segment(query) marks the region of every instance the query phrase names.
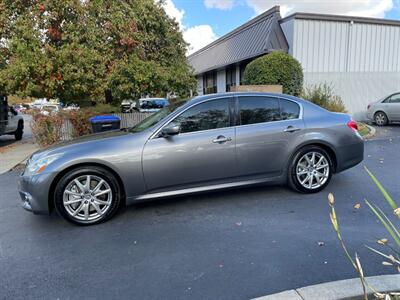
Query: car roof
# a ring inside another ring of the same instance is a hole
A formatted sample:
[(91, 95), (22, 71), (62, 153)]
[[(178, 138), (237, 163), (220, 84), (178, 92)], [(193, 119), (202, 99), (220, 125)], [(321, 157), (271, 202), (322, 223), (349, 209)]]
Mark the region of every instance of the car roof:
[(188, 101), (188, 103), (194, 104), (195, 103), (202, 102), (202, 101), (214, 98), (226, 97), (243, 96), (256, 96), (275, 97), (279, 97), (289, 99), (303, 103), (307, 101), (304, 100), (297, 97), (285, 94), (272, 93), (258, 92), (225, 92), (223, 93), (217, 93), (198, 96), (195, 97)]
[(165, 98), (141, 98), (138, 100), (146, 100), (148, 101), (151, 100), (149, 101), (154, 100), (168, 100)]

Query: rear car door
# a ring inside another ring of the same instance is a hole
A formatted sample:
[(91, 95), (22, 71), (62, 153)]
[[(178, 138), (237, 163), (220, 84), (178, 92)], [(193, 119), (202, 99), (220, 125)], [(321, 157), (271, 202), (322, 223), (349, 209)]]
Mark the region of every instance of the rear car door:
[(148, 191), (181, 189), (214, 184), (236, 176), (237, 172), (235, 161), (235, 129), (231, 124), (231, 115), (230, 108), (232, 96), (203, 101), (189, 108), (170, 121), (181, 126), (181, 132), (174, 136), (165, 137), (157, 136), (148, 140), (143, 151), (143, 171)]
[(238, 107), (240, 123), (236, 130), (236, 145), (238, 168), (239, 176), (244, 178), (249, 177), (253, 178), (257, 177), (264, 178), (275, 177), (281, 175), (288, 160), (291, 149), (290, 144), (304, 128), (301, 107), (297, 102), (290, 100), (272, 96), (238, 96)]
[(8, 121), (7, 132), (12, 132), (16, 131), (18, 124), (18, 119), (16, 116), (17, 113), (16, 112), (10, 105), (8, 108)]

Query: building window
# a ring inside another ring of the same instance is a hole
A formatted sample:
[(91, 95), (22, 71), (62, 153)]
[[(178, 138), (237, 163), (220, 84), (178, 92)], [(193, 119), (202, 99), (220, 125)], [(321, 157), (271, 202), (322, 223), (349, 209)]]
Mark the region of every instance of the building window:
[(216, 93), (217, 91), (217, 75), (215, 71), (211, 72), (209, 72), (204, 74), (203, 77), (203, 94), (207, 94)]
[(243, 84), (244, 74), (247, 64), (248, 66), (249, 60), (248, 62), (242, 63), (240, 66), (240, 85), (242, 85)]
[(236, 86), (236, 68), (237, 67), (233, 66), (226, 69), (226, 90), (227, 92), (231, 91), (231, 87), (234, 86)]

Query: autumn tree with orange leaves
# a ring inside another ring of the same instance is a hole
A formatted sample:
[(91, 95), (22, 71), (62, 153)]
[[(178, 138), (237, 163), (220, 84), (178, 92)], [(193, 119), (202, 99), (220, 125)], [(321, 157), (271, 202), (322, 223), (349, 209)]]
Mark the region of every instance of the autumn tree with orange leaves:
[(177, 23), (167, 16), (160, 3), (150, 0), (115, 0), (111, 1), (99, 0), (95, 1), (65, 0), (0, 0), (0, 89), (4, 89), (7, 93), (22, 96), (57, 98), (64, 102), (78, 102), (90, 100), (97, 102), (116, 102), (126, 98), (138, 97), (143, 94), (155, 95), (164, 95), (168, 92), (174, 92), (182, 97), (186, 97), (191, 89), (195, 89), (196, 83), (185, 56), (186, 46)]

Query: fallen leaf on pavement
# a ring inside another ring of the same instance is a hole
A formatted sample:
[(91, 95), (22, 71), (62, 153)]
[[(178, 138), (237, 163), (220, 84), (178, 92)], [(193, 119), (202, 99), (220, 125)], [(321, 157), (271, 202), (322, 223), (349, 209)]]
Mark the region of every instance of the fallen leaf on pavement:
[(398, 216), (400, 217), (400, 208), (398, 208), (394, 210), (394, 213)]
[(355, 208), (353, 209), (360, 209), (361, 205), (360, 203), (356, 203), (353, 207)]
[(332, 205), (334, 204), (334, 197), (332, 193), (329, 193), (328, 195), (328, 199), (331, 206)]
[(377, 240), (377, 243), (382, 245), (386, 245), (388, 241), (386, 238), (382, 238), (384, 239)]

